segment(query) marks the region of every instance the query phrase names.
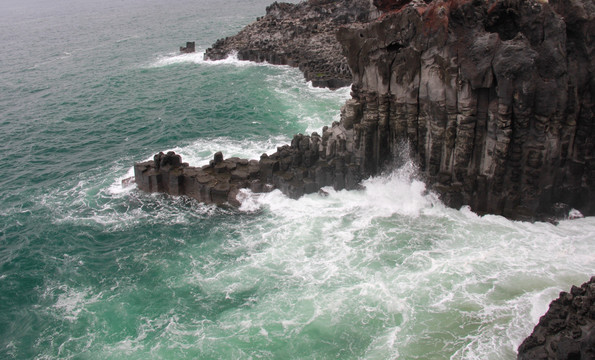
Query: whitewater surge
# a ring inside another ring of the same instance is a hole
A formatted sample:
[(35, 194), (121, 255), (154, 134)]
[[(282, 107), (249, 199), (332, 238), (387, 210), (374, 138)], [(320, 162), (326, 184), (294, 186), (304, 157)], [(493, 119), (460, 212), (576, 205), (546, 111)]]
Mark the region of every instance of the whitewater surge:
[(290, 68), (289, 66), (281, 65), (273, 65), (265, 61), (263, 62), (254, 62), (242, 60), (239, 59), (236, 52), (230, 53), (228, 57), (220, 60), (205, 60), (204, 57), (205, 51), (199, 49), (198, 51), (191, 53), (186, 53), (174, 52), (159, 56), (158, 59), (151, 63), (148, 67), (162, 67), (180, 64), (197, 64), (207, 66), (219, 66), (224, 65), (238, 67), (261, 67), (284, 68)]
[[(459, 210), (447, 208), (416, 177), (415, 166), (408, 162), (398, 170), (363, 181), (365, 189), (357, 191), (336, 191), (326, 187), (327, 197), (312, 193), (294, 201), (278, 191), (259, 195), (242, 190), (240, 211), (258, 216), (235, 225), (223, 220), (222, 231), (238, 234), (222, 243), (219, 251), (236, 259), (230, 262), (206, 261), (198, 254), (190, 256), (192, 265), (186, 276), (189, 286), (198, 286), (203, 294), (200, 298), (221, 297), (238, 305), (215, 323), (201, 322), (198, 345), (204, 355), (221, 347), (232, 347), (228, 355), (241, 357), (259, 353), (251, 349), (298, 340), (314, 346), (321, 340), (331, 343), (334, 350), (346, 357), (381, 358), (443, 358), (445, 353), (456, 359), (512, 358), (517, 347), (559, 291), (556, 284), (581, 277), (595, 266), (590, 240), (595, 234), (594, 219), (564, 221), (557, 227), (550, 224), (514, 222), (499, 216), (478, 216), (465, 207)], [(230, 343), (228, 331), (243, 341)], [(358, 350), (348, 350), (353, 343), (364, 346)]]
[[(51, 283), (42, 296), (52, 304), (51, 313), (74, 323), (101, 319), (117, 300), (127, 302), (154, 294), (166, 305), (158, 315), (143, 315), (139, 321), (130, 320), (134, 335), (102, 346), (98, 353), (108, 357), (137, 356), (201, 356), (242, 358), (252, 356), (306, 356), (358, 358), (444, 358), (463, 359), (514, 358), (517, 346), (527, 336), (550, 302), (567, 283), (577, 283), (595, 267), (591, 240), (595, 234), (595, 222), (590, 218), (562, 222), (558, 224), (514, 222), (495, 215), (478, 216), (465, 207), (459, 210), (447, 208), (418, 180), (414, 164), (407, 160), (401, 167), (364, 181), (362, 190), (351, 191), (323, 188), (327, 195), (310, 194), (294, 201), (278, 191), (256, 194), (244, 189), (239, 195), (242, 205), (239, 209), (216, 208), (183, 198), (141, 193), (132, 186), (121, 187), (120, 181), (131, 175), (130, 170), (98, 186), (81, 180), (74, 191), (51, 194), (43, 201), (54, 208), (59, 198), (78, 196), (66, 212), (56, 218), (56, 223), (89, 224), (95, 222), (110, 231), (133, 231), (140, 226), (178, 228), (183, 232), (158, 241), (159, 249), (146, 242), (136, 256), (116, 255), (119, 271), (142, 264), (140, 277), (160, 271), (161, 284), (131, 282), (134, 275), (99, 291), (90, 287), (78, 288), (62, 283)], [(202, 139), (172, 149), (197, 165), (206, 164), (215, 150), (234, 156), (253, 158), (263, 152), (270, 152), (289, 139), (281, 136), (262, 140), (240, 141), (226, 138)], [(79, 272), (89, 260), (78, 255), (67, 262)], [(212, 229), (197, 237), (190, 235), (198, 225)], [(151, 303), (137, 303), (143, 309), (150, 309)], [(168, 301), (168, 293), (178, 294)]]
[(205, 51), (199, 51), (192, 53), (182, 53), (176, 52), (161, 56), (148, 67), (160, 67), (169, 66), (177, 64), (187, 64), (187, 63), (204, 65), (208, 66), (209, 65), (215, 66), (220, 65), (230, 65), (238, 67), (245, 67), (266, 66), (270, 64), (266, 63), (257, 63), (245, 61), (242, 61), (237, 58), (237, 54), (230, 54), (230, 56), (225, 59), (215, 61), (209, 60), (204, 60)]
[[(304, 294), (307, 299), (318, 299), (321, 324), (330, 321), (326, 332), (341, 326), (366, 328), (380, 317), (383, 329), (362, 353), (352, 355), (368, 358), (388, 358), (401, 355), (405, 358), (444, 358), (446, 353), (457, 359), (513, 358), (518, 344), (527, 335), (559, 290), (554, 284), (569, 278), (580, 278), (593, 269), (595, 259), (589, 251), (595, 231), (593, 220), (563, 221), (557, 228), (550, 224), (513, 222), (498, 216), (479, 217), (465, 208), (458, 210), (445, 208), (432, 193), (427, 193), (422, 183), (411, 178), (408, 169), (400, 169), (390, 174), (365, 181), (366, 190), (334, 192), (328, 188), (329, 196), (309, 195), (297, 200), (288, 199), (279, 192), (246, 196), (241, 210), (250, 211), (263, 207), (273, 215), (277, 229), (263, 235), (272, 246), (261, 253), (252, 255), (246, 267), (282, 262), (288, 278), (313, 292)], [(577, 238), (575, 231), (581, 228), (585, 233)], [(237, 284), (251, 281), (239, 278)], [(264, 307), (274, 306), (272, 301)]]
[[(417, 178), (415, 166), (409, 161), (399, 168), (364, 181), (362, 191), (323, 189), (328, 195), (310, 194), (294, 201), (278, 191), (258, 195), (243, 189), (239, 195), (242, 205), (237, 211), (208, 207), (208, 211), (197, 210), (204, 205), (161, 195), (140, 194), (132, 187), (126, 193), (157, 209), (148, 217), (143, 206), (141, 221), (159, 224), (171, 221), (178, 226), (191, 226), (197, 222), (217, 219), (219, 236), (225, 234), (220, 243), (209, 236), (201, 243), (195, 243), (184, 237), (174, 240), (190, 247), (178, 254), (168, 288), (193, 294), (192, 299), (218, 314), (216, 320), (206, 317), (199, 321), (184, 317), (175, 304), (159, 319), (139, 326), (139, 335), (104, 349), (106, 355), (144, 353), (147, 342), (152, 344), (151, 355), (168, 353), (165, 339), (184, 349), (184, 354), (242, 358), (252, 356), (338, 356), (348, 358), (448, 358), (457, 359), (514, 358), (518, 346), (566, 283), (579, 283), (595, 266), (591, 241), (595, 233), (595, 222), (590, 218), (552, 224), (515, 222), (494, 215), (478, 216), (465, 207), (458, 210), (445, 207)], [(289, 137), (280, 136), (261, 140), (238, 141), (224, 137), (198, 140), (190, 144), (169, 149), (181, 154), (184, 160), (196, 166), (207, 164), (215, 151), (223, 151), (226, 156), (256, 158), (290, 141)], [(313, 109), (299, 108), (304, 96), (316, 97), (321, 92), (342, 101), (347, 93), (317, 89), (302, 85), (290, 70), (283, 76), (270, 78), (278, 94), (300, 115)], [(308, 129), (318, 129), (337, 114), (333, 109), (334, 114), (310, 123), (310, 116), (302, 120)], [(160, 333), (159, 339), (147, 340), (147, 333)]]

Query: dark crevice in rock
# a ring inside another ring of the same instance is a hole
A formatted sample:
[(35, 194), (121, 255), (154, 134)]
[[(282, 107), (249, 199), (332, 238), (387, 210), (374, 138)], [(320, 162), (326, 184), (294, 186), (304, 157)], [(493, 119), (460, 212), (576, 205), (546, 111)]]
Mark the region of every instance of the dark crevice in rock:
[(402, 45), (397, 42), (392, 42), (394, 43), (389, 44), (386, 48), (387, 51), (392, 52), (396, 52), (403, 48), (403, 45)]
[(510, 40), (516, 37), (520, 31), (518, 23), (518, 14), (516, 10), (503, 4), (498, 4), (495, 9), (491, 10), (486, 21), (486, 31), (499, 34), (501, 40)]

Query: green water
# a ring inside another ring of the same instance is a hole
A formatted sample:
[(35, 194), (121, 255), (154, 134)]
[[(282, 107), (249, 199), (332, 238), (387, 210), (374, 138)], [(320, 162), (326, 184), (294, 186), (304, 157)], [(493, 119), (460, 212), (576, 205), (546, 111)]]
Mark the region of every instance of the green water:
[[(204, 165), (220, 149), (227, 156), (257, 157), (287, 142), (294, 133), (315, 131), (337, 119), (340, 106), (349, 96), (349, 88), (332, 91), (310, 87), (296, 69), (246, 63), (231, 59), (219, 62), (204, 62), (200, 53), (218, 38), (231, 35), (262, 14), (269, 0), (216, 2), (211, 0), (184, 1), (130, 0), (99, 2), (60, 0), (51, 2), (7, 0), (0, 5), (0, 150), (0, 358), (14, 359), (257, 359), (514, 359), (517, 347), (560, 291), (585, 281), (595, 273), (595, 219), (589, 218), (563, 222), (558, 226), (512, 222), (497, 216), (478, 217), (466, 209), (446, 209), (416, 178), (412, 164), (366, 182), (366, 191), (331, 191), (327, 198), (309, 194), (296, 202), (277, 192), (263, 195), (244, 193), (242, 209), (226, 209), (203, 205), (187, 199), (143, 193), (120, 182), (131, 175), (132, 163), (150, 158), (157, 151), (176, 150), (191, 164)], [(198, 54), (178, 55), (177, 47), (196, 40)]]

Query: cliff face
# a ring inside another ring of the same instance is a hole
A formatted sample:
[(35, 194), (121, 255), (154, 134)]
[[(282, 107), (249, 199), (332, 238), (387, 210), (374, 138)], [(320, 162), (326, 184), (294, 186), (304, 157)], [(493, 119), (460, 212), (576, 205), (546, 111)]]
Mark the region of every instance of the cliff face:
[(354, 131), (356, 154), (364, 176), (377, 173), (385, 164), (394, 161), (405, 141), (431, 188), (440, 193), (447, 204), (456, 207), (469, 204), (475, 212), (501, 214), (510, 218), (525, 219), (552, 213), (554, 203), (563, 202), (588, 214), (595, 214), (595, 59), (593, 37), (595, 33), (595, 4), (590, 0), (523, 1), (515, 0), (450, 0), (425, 2), (380, 1), (388, 11), (378, 20), (367, 24), (342, 28), (338, 34), (353, 75), (352, 98), (345, 106), (342, 126)]
[(205, 59), (220, 60), (235, 52), (240, 60), (248, 60), (258, 62), (266, 61), (273, 64), (299, 67), (308, 81), (312, 81), (313, 86), (335, 88), (351, 85), (352, 77), (346, 59), (343, 55), (341, 46), (335, 38), (336, 31), (341, 26), (358, 22), (366, 22), (380, 15), (370, 0), (310, 0), (295, 4), (275, 2), (266, 9), (266, 15), (246, 27), (236, 35), (219, 40), (205, 52)]

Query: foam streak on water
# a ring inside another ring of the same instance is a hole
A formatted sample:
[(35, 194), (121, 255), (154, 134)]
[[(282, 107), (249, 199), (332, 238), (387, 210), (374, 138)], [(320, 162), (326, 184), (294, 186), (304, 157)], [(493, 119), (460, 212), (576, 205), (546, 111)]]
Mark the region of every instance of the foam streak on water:
[(238, 59), (237, 54), (231, 54), (225, 59), (213, 61), (204, 59), (205, 51), (196, 51), (198, 52), (181, 54), (179, 53), (171, 53), (165, 56), (162, 56), (149, 66), (154, 67), (159, 67), (170, 66), (176, 64), (183, 64), (187, 63), (216, 66), (227, 65), (239, 67), (270, 66), (268, 63), (257, 63), (246, 61), (242, 61)]

